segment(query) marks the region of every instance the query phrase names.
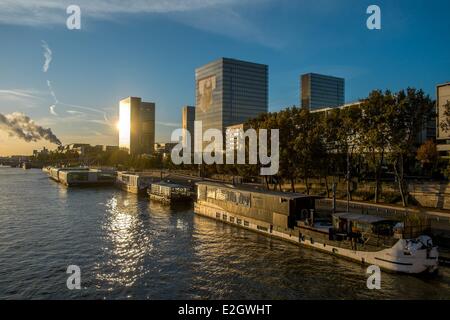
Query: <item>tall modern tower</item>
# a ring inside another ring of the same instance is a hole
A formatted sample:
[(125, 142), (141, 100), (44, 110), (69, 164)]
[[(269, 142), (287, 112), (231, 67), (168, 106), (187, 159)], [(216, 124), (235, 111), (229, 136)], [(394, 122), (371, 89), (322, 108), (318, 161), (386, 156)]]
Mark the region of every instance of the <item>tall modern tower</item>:
[[(195, 111), (195, 107), (191, 106), (184, 106), (182, 109), (182, 128), (187, 130), (190, 134), (190, 138), (191, 148), (192, 152), (194, 149), (194, 131)], [(187, 143), (187, 138), (184, 134), (183, 137), (183, 143)]]
[(152, 154), (154, 150), (155, 134), (155, 104), (151, 102), (144, 102), (138, 97), (129, 97), (120, 101), (119, 120), (119, 146), (120, 148), (128, 151), (131, 155), (148, 154)]
[(345, 102), (345, 80), (342, 78), (311, 73), (307, 74), (301, 75), (300, 81), (301, 99), (300, 103), (302, 107), (312, 110), (327, 107), (334, 107), (343, 105)]
[(437, 117), (436, 131), (437, 149), (440, 155), (444, 157), (450, 157), (450, 130), (445, 131), (440, 124), (441, 122), (445, 120), (445, 111), (444, 107), (450, 100), (450, 82), (445, 84), (439, 85), (437, 87), (436, 101)]
[(221, 58), (196, 69), (196, 102), (195, 121), (202, 121), (203, 132), (211, 128), (215, 128), (223, 131), (229, 126), (241, 123), (260, 114), (268, 111), (268, 66), (266, 65), (242, 61), (226, 58)]

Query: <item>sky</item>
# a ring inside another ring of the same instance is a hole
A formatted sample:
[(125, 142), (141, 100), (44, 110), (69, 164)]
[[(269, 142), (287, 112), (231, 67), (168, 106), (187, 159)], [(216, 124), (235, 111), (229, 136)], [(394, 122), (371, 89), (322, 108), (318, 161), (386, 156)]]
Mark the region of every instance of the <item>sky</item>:
[[(269, 68), (269, 112), (299, 104), (299, 76), (303, 73), (314, 72), (343, 77), (346, 81), (346, 103), (366, 97), (372, 89), (400, 90), (409, 86), (422, 89), (434, 99), (436, 85), (450, 81), (450, 2), (446, 0), (421, 1), (417, 0), (291, 0), (124, 0), (49, 0), (41, 1), (19, 0), (0, 0), (0, 114), (24, 113), (38, 125), (50, 129), (64, 144), (79, 143), (118, 145), (117, 127), (119, 100), (129, 96), (138, 96), (156, 103), (156, 142), (169, 142), (172, 130), (181, 127), (181, 106), (195, 104), (195, 68), (222, 57), (227, 57), (267, 64)], [(33, 149), (57, 146), (44, 140), (29, 142), (12, 137), (0, 125), (0, 155), (31, 154)], [(81, 30), (69, 30), (66, 26), (66, 9), (72, 3), (81, 8)], [(377, 4), (381, 10), (381, 30), (369, 30), (366, 26), (367, 6)]]

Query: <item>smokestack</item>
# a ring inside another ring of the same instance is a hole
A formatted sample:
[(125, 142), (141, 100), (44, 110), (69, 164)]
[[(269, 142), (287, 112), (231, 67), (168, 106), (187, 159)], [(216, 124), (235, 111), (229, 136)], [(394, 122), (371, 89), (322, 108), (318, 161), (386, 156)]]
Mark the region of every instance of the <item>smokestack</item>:
[(4, 115), (0, 113), (0, 130), (3, 130), (9, 133), (10, 136), (14, 136), (29, 142), (33, 141), (37, 141), (43, 139), (55, 144), (60, 145), (62, 144), (60, 140), (53, 133), (50, 128), (44, 128), (38, 125), (31, 119), (29, 117), (22, 113), (15, 112), (15, 113)]

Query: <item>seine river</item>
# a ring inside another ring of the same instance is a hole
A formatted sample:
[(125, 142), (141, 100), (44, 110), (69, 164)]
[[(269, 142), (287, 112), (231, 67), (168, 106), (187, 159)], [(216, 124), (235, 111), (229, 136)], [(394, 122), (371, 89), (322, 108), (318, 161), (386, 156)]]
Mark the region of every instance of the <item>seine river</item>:
[[(42, 171), (0, 167), (0, 299), (304, 299), (450, 299), (450, 269), (442, 268), (436, 277), (419, 277), (382, 273), (381, 290), (368, 290), (366, 286), (366, 270), (359, 265), (329, 255), (303, 248), (195, 215), (190, 207), (172, 209), (112, 188), (82, 189), (68, 189), (52, 181)], [(66, 285), (68, 265), (78, 265), (81, 270), (81, 290), (69, 290)]]

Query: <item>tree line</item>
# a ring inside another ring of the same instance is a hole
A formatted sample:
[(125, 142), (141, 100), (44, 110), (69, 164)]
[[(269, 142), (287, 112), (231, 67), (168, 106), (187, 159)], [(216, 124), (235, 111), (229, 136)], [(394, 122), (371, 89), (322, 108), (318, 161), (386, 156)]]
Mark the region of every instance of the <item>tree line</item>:
[[(292, 107), (276, 112), (262, 114), (246, 122), (244, 126), (255, 129), (279, 129), (280, 143), (280, 168), (277, 176), (272, 177), (275, 188), (286, 182), (290, 182), (292, 192), (296, 191), (295, 182), (302, 179), (306, 188), (306, 193), (310, 193), (309, 180), (315, 178), (324, 181), (326, 190), (329, 196), (330, 184), (329, 177), (343, 176), (346, 180), (358, 179), (375, 181), (374, 201), (379, 202), (382, 189), (382, 182), (389, 173), (395, 180), (403, 205), (407, 206), (409, 198), (407, 187), (407, 177), (413, 175), (426, 175), (441, 178), (450, 171), (448, 159), (440, 162), (433, 139), (425, 142), (422, 146), (418, 143), (420, 135), (435, 118), (435, 102), (421, 90), (409, 88), (396, 92), (375, 90), (357, 104), (315, 112), (304, 108)], [(244, 165), (234, 166), (224, 165), (214, 168), (218, 171), (246, 176), (257, 175), (259, 165)], [(449, 104), (446, 117), (442, 120), (441, 127), (450, 129), (449, 121), (450, 109)]]

